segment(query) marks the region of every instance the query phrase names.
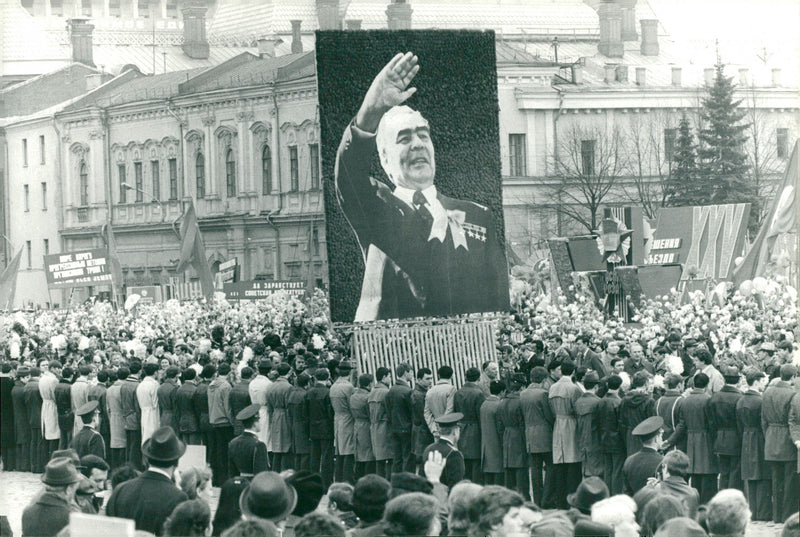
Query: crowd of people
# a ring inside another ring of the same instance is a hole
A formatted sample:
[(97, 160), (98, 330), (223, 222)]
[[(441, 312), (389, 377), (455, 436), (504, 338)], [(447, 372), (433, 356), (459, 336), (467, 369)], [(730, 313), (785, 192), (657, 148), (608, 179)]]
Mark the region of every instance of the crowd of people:
[[(157, 535), (349, 535), (532, 535), (743, 535), (750, 519), (784, 524), (783, 535), (800, 535), (796, 513), (800, 499), (800, 395), (792, 322), (764, 321), (752, 332), (720, 337), (732, 324), (750, 322), (759, 312), (719, 321), (725, 306), (694, 296), (687, 302), (695, 319), (686, 325), (687, 305), (660, 305), (663, 322), (656, 327), (645, 311), (635, 327), (589, 319), (590, 304), (566, 305), (556, 321), (558, 304), (529, 303), (499, 327), (500, 358), (467, 368), (463, 385), (455, 386), (452, 364), (441, 364), (435, 371), (409, 363), (362, 372), (350, 358), (346, 335), (333, 330), (325, 318), (325, 299), (317, 294), (309, 305), (286, 296), (238, 307), (219, 301), (209, 304), (171, 302), (125, 310), (98, 303), (64, 312), (20, 312), (2, 317), (0, 456), (5, 470), (40, 473), (44, 487), (22, 514), (22, 533), (27, 536), (68, 534), (70, 511), (134, 519), (137, 529)], [(178, 468), (178, 462), (191, 444), (205, 446), (207, 465)], [(732, 301), (744, 313), (757, 297), (736, 295)], [(221, 487), (216, 512), (211, 511), (211, 487)]]

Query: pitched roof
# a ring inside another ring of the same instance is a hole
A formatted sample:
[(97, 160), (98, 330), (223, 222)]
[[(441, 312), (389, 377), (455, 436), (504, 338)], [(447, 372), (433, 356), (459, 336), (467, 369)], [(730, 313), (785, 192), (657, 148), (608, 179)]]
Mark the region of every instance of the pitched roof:
[(2, 75), (35, 74), (52, 70), (56, 65), (52, 62), (63, 62), (69, 59), (69, 55), (64, 56), (57, 41), (50, 36), (34, 17), (32, 17), (17, 1), (0, 1), (0, 51)]

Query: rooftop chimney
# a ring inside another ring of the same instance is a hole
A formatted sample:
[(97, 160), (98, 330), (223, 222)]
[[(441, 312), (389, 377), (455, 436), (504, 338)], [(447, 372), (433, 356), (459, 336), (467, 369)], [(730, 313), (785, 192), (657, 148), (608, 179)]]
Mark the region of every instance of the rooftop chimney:
[(189, 57), (195, 59), (209, 59), (209, 45), (206, 36), (206, 23), (205, 18), (207, 10), (206, 6), (199, 3), (188, 3), (182, 10), (184, 25), (183, 33), (184, 35), (184, 41), (182, 47), (183, 52)]
[(749, 84), (749, 69), (745, 68), (740, 68), (739, 71), (739, 85), (744, 86), (748, 86)]
[(635, 73), (636, 71), (636, 84), (640, 86), (646, 86), (646, 81), (647, 69), (644, 67), (637, 67)]
[(102, 74), (98, 73), (86, 75), (85, 79), (86, 83), (86, 90), (91, 91), (99, 87), (102, 83)]
[(622, 24), (621, 37), (623, 41), (637, 41), (638, 39), (636, 24), (635, 9), (637, 0), (620, 0), (620, 4), (622, 17)]
[(617, 66), (613, 64), (606, 64), (604, 67), (604, 81), (607, 83), (614, 82), (616, 79), (616, 70)]
[(642, 19), (640, 22), (641, 26), (642, 38), (640, 51), (643, 56), (657, 56), (659, 53), (658, 30), (658, 19)]
[(621, 34), (622, 18), (622, 14), (620, 6), (616, 3), (610, 0), (606, 0), (598, 7), (598, 11), (600, 26), (600, 42), (598, 48), (599, 52), (608, 57), (623, 57), (623, 46)]
[(616, 80), (619, 82), (627, 83), (629, 78), (629, 67), (626, 65), (618, 65), (616, 68)]
[(260, 58), (270, 58), (276, 56), (275, 51), (275, 46), (282, 41), (280, 41), (274, 37), (263, 37), (257, 40), (258, 54)]
[(572, 79), (574, 84), (583, 84), (583, 66), (577, 63), (572, 65)]
[(319, 28), (321, 30), (341, 30), (341, 24), (339, 16), (339, 0), (316, 0), (316, 5)]
[(72, 51), (72, 61), (82, 63), (90, 66), (94, 66), (93, 60), (92, 41), (93, 25), (87, 23), (87, 19), (83, 19), (73, 18), (68, 21), (69, 32)]
[(345, 21), (345, 26), (346, 30), (361, 30), (361, 23), (362, 23), (361, 19), (349, 19)]
[(301, 33), (301, 20), (291, 20), (292, 32), (291, 53), (299, 53), (303, 52), (302, 38)]
[(781, 85), (781, 69), (779, 68), (773, 68), (772, 71), (772, 85), (776, 87), (777, 87)]
[(704, 82), (706, 86), (711, 86), (714, 84), (715, 74), (715, 68), (705, 68), (704, 71)]
[(681, 67), (672, 67), (671, 72), (672, 86), (681, 86), (682, 82), (681, 80), (682, 72)]
[(412, 13), (413, 11), (410, 5), (403, 0), (393, 0), (387, 7), (386, 11), (388, 22), (388, 30), (406, 30), (411, 29), (412, 17)]

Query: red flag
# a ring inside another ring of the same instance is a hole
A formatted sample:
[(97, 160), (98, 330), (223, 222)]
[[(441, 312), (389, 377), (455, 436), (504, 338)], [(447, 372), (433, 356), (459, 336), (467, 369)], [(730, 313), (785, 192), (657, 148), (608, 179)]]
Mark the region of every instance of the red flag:
[(12, 309), (14, 304), (17, 276), (23, 249), (21, 247), (16, 255), (0, 276), (0, 309)]
[(734, 284), (738, 286), (742, 282), (763, 274), (772, 256), (774, 244), (779, 234), (789, 232), (797, 226), (798, 198), (797, 190), (800, 186), (800, 151), (796, 142), (783, 181), (777, 191), (769, 212), (763, 222), (759, 232), (741, 264), (735, 271), (733, 277)]
[(115, 302), (117, 299), (117, 289), (120, 289), (123, 282), (122, 269), (120, 260), (118, 254), (116, 241), (112, 226), (110, 222), (105, 225), (105, 229), (103, 234), (108, 250), (108, 255), (111, 268), (112, 282), (112, 286)]
[(197, 220), (193, 202), (190, 201), (181, 224), (180, 234), (182, 241), (179, 261), (176, 271), (180, 273), (185, 271), (189, 266), (193, 267), (199, 276), (204, 296), (209, 299), (213, 297), (214, 289), (213, 278), (206, 258), (204, 245)]

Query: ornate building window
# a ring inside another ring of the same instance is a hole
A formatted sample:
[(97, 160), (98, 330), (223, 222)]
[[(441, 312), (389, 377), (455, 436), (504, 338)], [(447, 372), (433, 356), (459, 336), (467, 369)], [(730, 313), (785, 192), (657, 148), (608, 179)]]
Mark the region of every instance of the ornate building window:
[(271, 151), (269, 145), (264, 145), (262, 152), (262, 194), (267, 195), (272, 193), (272, 162)]
[(319, 148), (319, 144), (315, 143), (311, 143), (309, 146), (310, 181), (310, 187), (312, 190), (316, 190), (320, 188), (320, 169)]
[(84, 161), (82, 160), (79, 165), (79, 186), (80, 206), (85, 207), (89, 205), (88, 186), (88, 174), (86, 165)]
[(203, 154), (198, 152), (195, 161), (196, 196), (199, 200), (205, 197), (205, 165), (204, 158)]
[(135, 184), (135, 202), (143, 202), (143, 170), (141, 162), (134, 162)]
[(127, 202), (126, 174), (125, 164), (119, 164), (118, 167), (119, 191), (119, 203), (123, 204)]
[(151, 163), (152, 191), (152, 195), (155, 200), (160, 200), (160, 194), (161, 190), (159, 161), (154, 159)]
[(226, 185), (227, 195), (229, 197), (236, 197), (236, 164), (232, 149), (228, 149), (226, 153), (225, 162)]
[(299, 170), (298, 151), (297, 146), (289, 146), (290, 168), (290, 191), (295, 192), (299, 191)]
[(178, 182), (177, 161), (176, 157), (168, 159), (169, 177), (169, 200), (178, 200)]

